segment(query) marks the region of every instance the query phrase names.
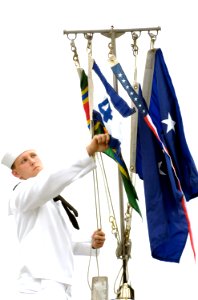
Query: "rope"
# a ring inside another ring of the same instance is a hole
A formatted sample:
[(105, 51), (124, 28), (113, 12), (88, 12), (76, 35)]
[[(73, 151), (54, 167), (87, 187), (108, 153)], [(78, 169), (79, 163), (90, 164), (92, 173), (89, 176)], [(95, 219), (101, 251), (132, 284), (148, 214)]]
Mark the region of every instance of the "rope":
[(100, 203), (99, 190), (98, 181), (98, 177), (97, 170), (93, 170), (93, 174), (94, 190), (94, 194), (95, 204), (96, 214), (97, 228), (100, 229), (102, 228), (101, 216)]
[[(88, 61), (88, 81), (89, 101), (90, 121), (90, 130), (91, 136), (92, 138), (94, 134), (93, 113), (93, 101), (94, 103), (93, 94), (93, 88), (92, 69), (93, 65), (92, 52), (92, 41), (93, 35), (91, 34), (86, 34), (85, 37), (88, 41), (87, 45)], [(97, 169), (96, 168), (93, 172), (94, 193), (95, 208), (96, 214), (97, 229), (101, 229), (102, 227), (101, 215), (100, 202), (99, 190)], [(91, 250), (93, 249), (90, 249), (90, 254), (88, 267), (87, 274), (87, 279), (90, 290), (92, 290), (89, 280), (90, 267), (91, 263)], [(99, 266), (98, 253), (96, 248), (96, 259), (98, 278), (99, 276)], [(96, 154), (94, 157), (95, 161), (96, 159)]]
[(117, 224), (116, 220), (115, 213), (113, 206), (112, 200), (108, 183), (106, 172), (104, 166), (103, 158), (101, 153), (100, 152), (98, 156), (98, 160), (102, 174), (102, 177), (105, 189), (106, 196), (108, 205), (109, 213), (109, 220), (112, 226), (112, 232), (115, 236), (118, 242), (120, 242), (120, 238)]
[[(91, 256), (92, 249), (90, 246), (90, 251), (89, 260), (87, 274), (87, 282), (90, 289), (91, 290), (92, 290), (91, 283), (90, 285), (89, 277), (91, 262), (92, 254)], [(98, 276), (99, 278), (99, 265), (98, 256), (98, 252), (96, 248), (95, 252), (96, 250), (96, 260), (97, 266)]]

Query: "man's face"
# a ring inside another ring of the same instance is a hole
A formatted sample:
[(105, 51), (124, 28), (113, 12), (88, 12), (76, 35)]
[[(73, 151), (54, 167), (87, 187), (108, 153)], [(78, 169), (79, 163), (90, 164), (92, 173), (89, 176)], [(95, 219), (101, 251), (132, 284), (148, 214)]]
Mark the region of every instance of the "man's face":
[(29, 150), (24, 152), (18, 156), (14, 163), (14, 167), (12, 171), (12, 174), (16, 177), (20, 178), (21, 179), (27, 179), (31, 177), (35, 177), (43, 168), (43, 165), (39, 157), (36, 153), (35, 150)]

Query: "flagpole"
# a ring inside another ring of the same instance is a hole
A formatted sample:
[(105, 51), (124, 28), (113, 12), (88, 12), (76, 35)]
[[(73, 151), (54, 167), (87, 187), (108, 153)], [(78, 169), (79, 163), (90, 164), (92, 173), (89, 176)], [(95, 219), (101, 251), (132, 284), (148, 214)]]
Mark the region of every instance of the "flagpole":
[[(121, 244), (123, 244), (124, 231), (124, 211), (123, 194), (123, 187), (121, 178), (120, 173), (119, 171), (118, 174), (118, 182), (119, 190), (120, 208), (120, 222), (121, 240)], [(109, 54), (111, 55), (111, 54), (116, 56), (116, 35), (112, 27), (111, 39), (111, 43), (109, 45), (110, 50)], [(113, 86), (116, 92), (118, 92), (118, 82), (116, 77), (113, 73)], [(124, 257), (124, 252), (123, 255)]]
[[(134, 298), (134, 291), (130, 285), (128, 284), (127, 267), (128, 259), (131, 253), (127, 253), (126, 236), (124, 218), (124, 203), (123, 190), (123, 186), (121, 176), (119, 171), (118, 173), (118, 179), (119, 197), (120, 219), (120, 233), (121, 237), (120, 244), (118, 247), (117, 252), (120, 252), (118, 256), (118, 257), (122, 258), (122, 271), (123, 269), (122, 278), (122, 283), (119, 287), (117, 291), (117, 298), (115, 299), (123, 299), (133, 300)], [(111, 32), (111, 36), (110, 34), (111, 41), (109, 45), (110, 53), (109, 51), (109, 56), (114, 55), (116, 58), (116, 38), (119, 37), (121, 32), (116, 32), (112, 26)], [(118, 92), (118, 82), (116, 77), (113, 73), (113, 86), (116, 92)]]
[[(118, 258), (122, 259), (122, 271), (123, 269), (122, 278), (122, 283), (119, 287), (117, 291), (117, 297), (115, 300), (119, 299), (120, 300), (134, 300), (134, 289), (130, 286), (128, 282), (127, 267), (131, 252), (131, 245), (128, 238), (129, 233), (125, 227), (124, 208), (123, 185), (121, 177), (120, 172), (118, 172), (118, 179), (119, 197), (120, 219), (120, 233), (121, 237), (120, 242), (117, 247), (116, 254)], [(65, 33), (70, 40), (69, 35), (74, 35), (74, 40), (78, 34), (85, 34), (83, 35), (90, 34), (99, 33), (111, 39), (111, 41), (109, 44), (109, 50), (110, 48), (109, 56), (113, 54), (116, 58), (116, 39), (122, 35), (127, 32), (138, 32), (147, 31), (150, 36), (152, 30), (157, 32), (162, 29), (159, 27), (133, 28), (129, 29), (115, 29), (112, 25), (111, 29), (95, 30), (64, 30), (63, 33), (64, 35)], [(113, 86), (116, 92), (118, 92), (118, 80), (113, 73)]]

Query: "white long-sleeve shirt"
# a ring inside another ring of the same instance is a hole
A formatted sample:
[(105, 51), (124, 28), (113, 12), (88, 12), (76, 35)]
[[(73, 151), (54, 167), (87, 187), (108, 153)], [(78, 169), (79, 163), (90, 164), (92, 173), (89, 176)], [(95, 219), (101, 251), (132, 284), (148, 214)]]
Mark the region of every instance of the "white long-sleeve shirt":
[(73, 242), (71, 233), (73, 229), (68, 217), (60, 201), (54, 202), (53, 198), (62, 192), (64, 188), (75, 180), (83, 176), (95, 168), (95, 164), (94, 159), (86, 155), (82, 158), (68, 168), (63, 168), (52, 173), (43, 170), (35, 177), (22, 181), (14, 190), (11, 197), (9, 205), (9, 210), (15, 217), (17, 228), (17, 233), (20, 245), (20, 256), (21, 264), (20, 277), (28, 273), (34, 278), (39, 279), (47, 279), (57, 281), (66, 284), (72, 284), (73, 264), (73, 254), (90, 255), (91, 247), (91, 243), (81, 243)]

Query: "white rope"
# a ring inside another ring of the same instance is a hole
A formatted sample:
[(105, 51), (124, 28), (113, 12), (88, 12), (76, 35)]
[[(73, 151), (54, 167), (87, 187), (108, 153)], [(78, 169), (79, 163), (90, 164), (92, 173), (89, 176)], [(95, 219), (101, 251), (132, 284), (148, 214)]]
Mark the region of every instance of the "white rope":
[[(89, 260), (87, 274), (87, 282), (90, 289), (91, 291), (92, 289), (89, 279), (90, 270), (91, 262), (92, 254), (91, 256), (92, 251), (93, 251), (91, 247), (90, 246), (90, 251)], [(98, 276), (99, 278), (99, 264), (98, 257), (98, 253), (97, 249), (95, 249), (96, 253), (96, 262), (97, 266)]]
[(104, 166), (103, 158), (101, 153), (100, 152), (98, 156), (98, 160), (102, 174), (103, 181), (105, 189), (108, 206), (109, 212), (109, 220), (112, 226), (112, 232), (115, 236), (118, 242), (120, 242), (120, 237), (119, 233), (116, 219), (115, 214), (114, 208), (113, 205), (110, 191), (107, 178), (106, 172)]
[(96, 213), (97, 229), (101, 229), (102, 227), (101, 215), (100, 204), (99, 185), (98, 187), (98, 177), (97, 170), (93, 170), (93, 175), (94, 189), (94, 193), (95, 205)]
[[(92, 42), (91, 44), (92, 37), (89, 37), (88, 42), (87, 48), (88, 58), (88, 92), (89, 102), (90, 122), (90, 130), (91, 136), (92, 138), (94, 134), (93, 113), (93, 102), (94, 104), (93, 90), (92, 67), (93, 67), (92, 48)], [(102, 227), (101, 215), (100, 206), (100, 199), (98, 181), (98, 177), (97, 170), (96, 168), (93, 172), (94, 193), (95, 208), (96, 214), (97, 229), (101, 229)], [(87, 274), (87, 279), (90, 290), (92, 290), (89, 280), (90, 267), (91, 263), (91, 253), (92, 249), (90, 249), (90, 254), (88, 267)], [(96, 250), (96, 259), (98, 278), (99, 276), (99, 265), (97, 249)], [(96, 159), (96, 154), (94, 157), (95, 161)]]

